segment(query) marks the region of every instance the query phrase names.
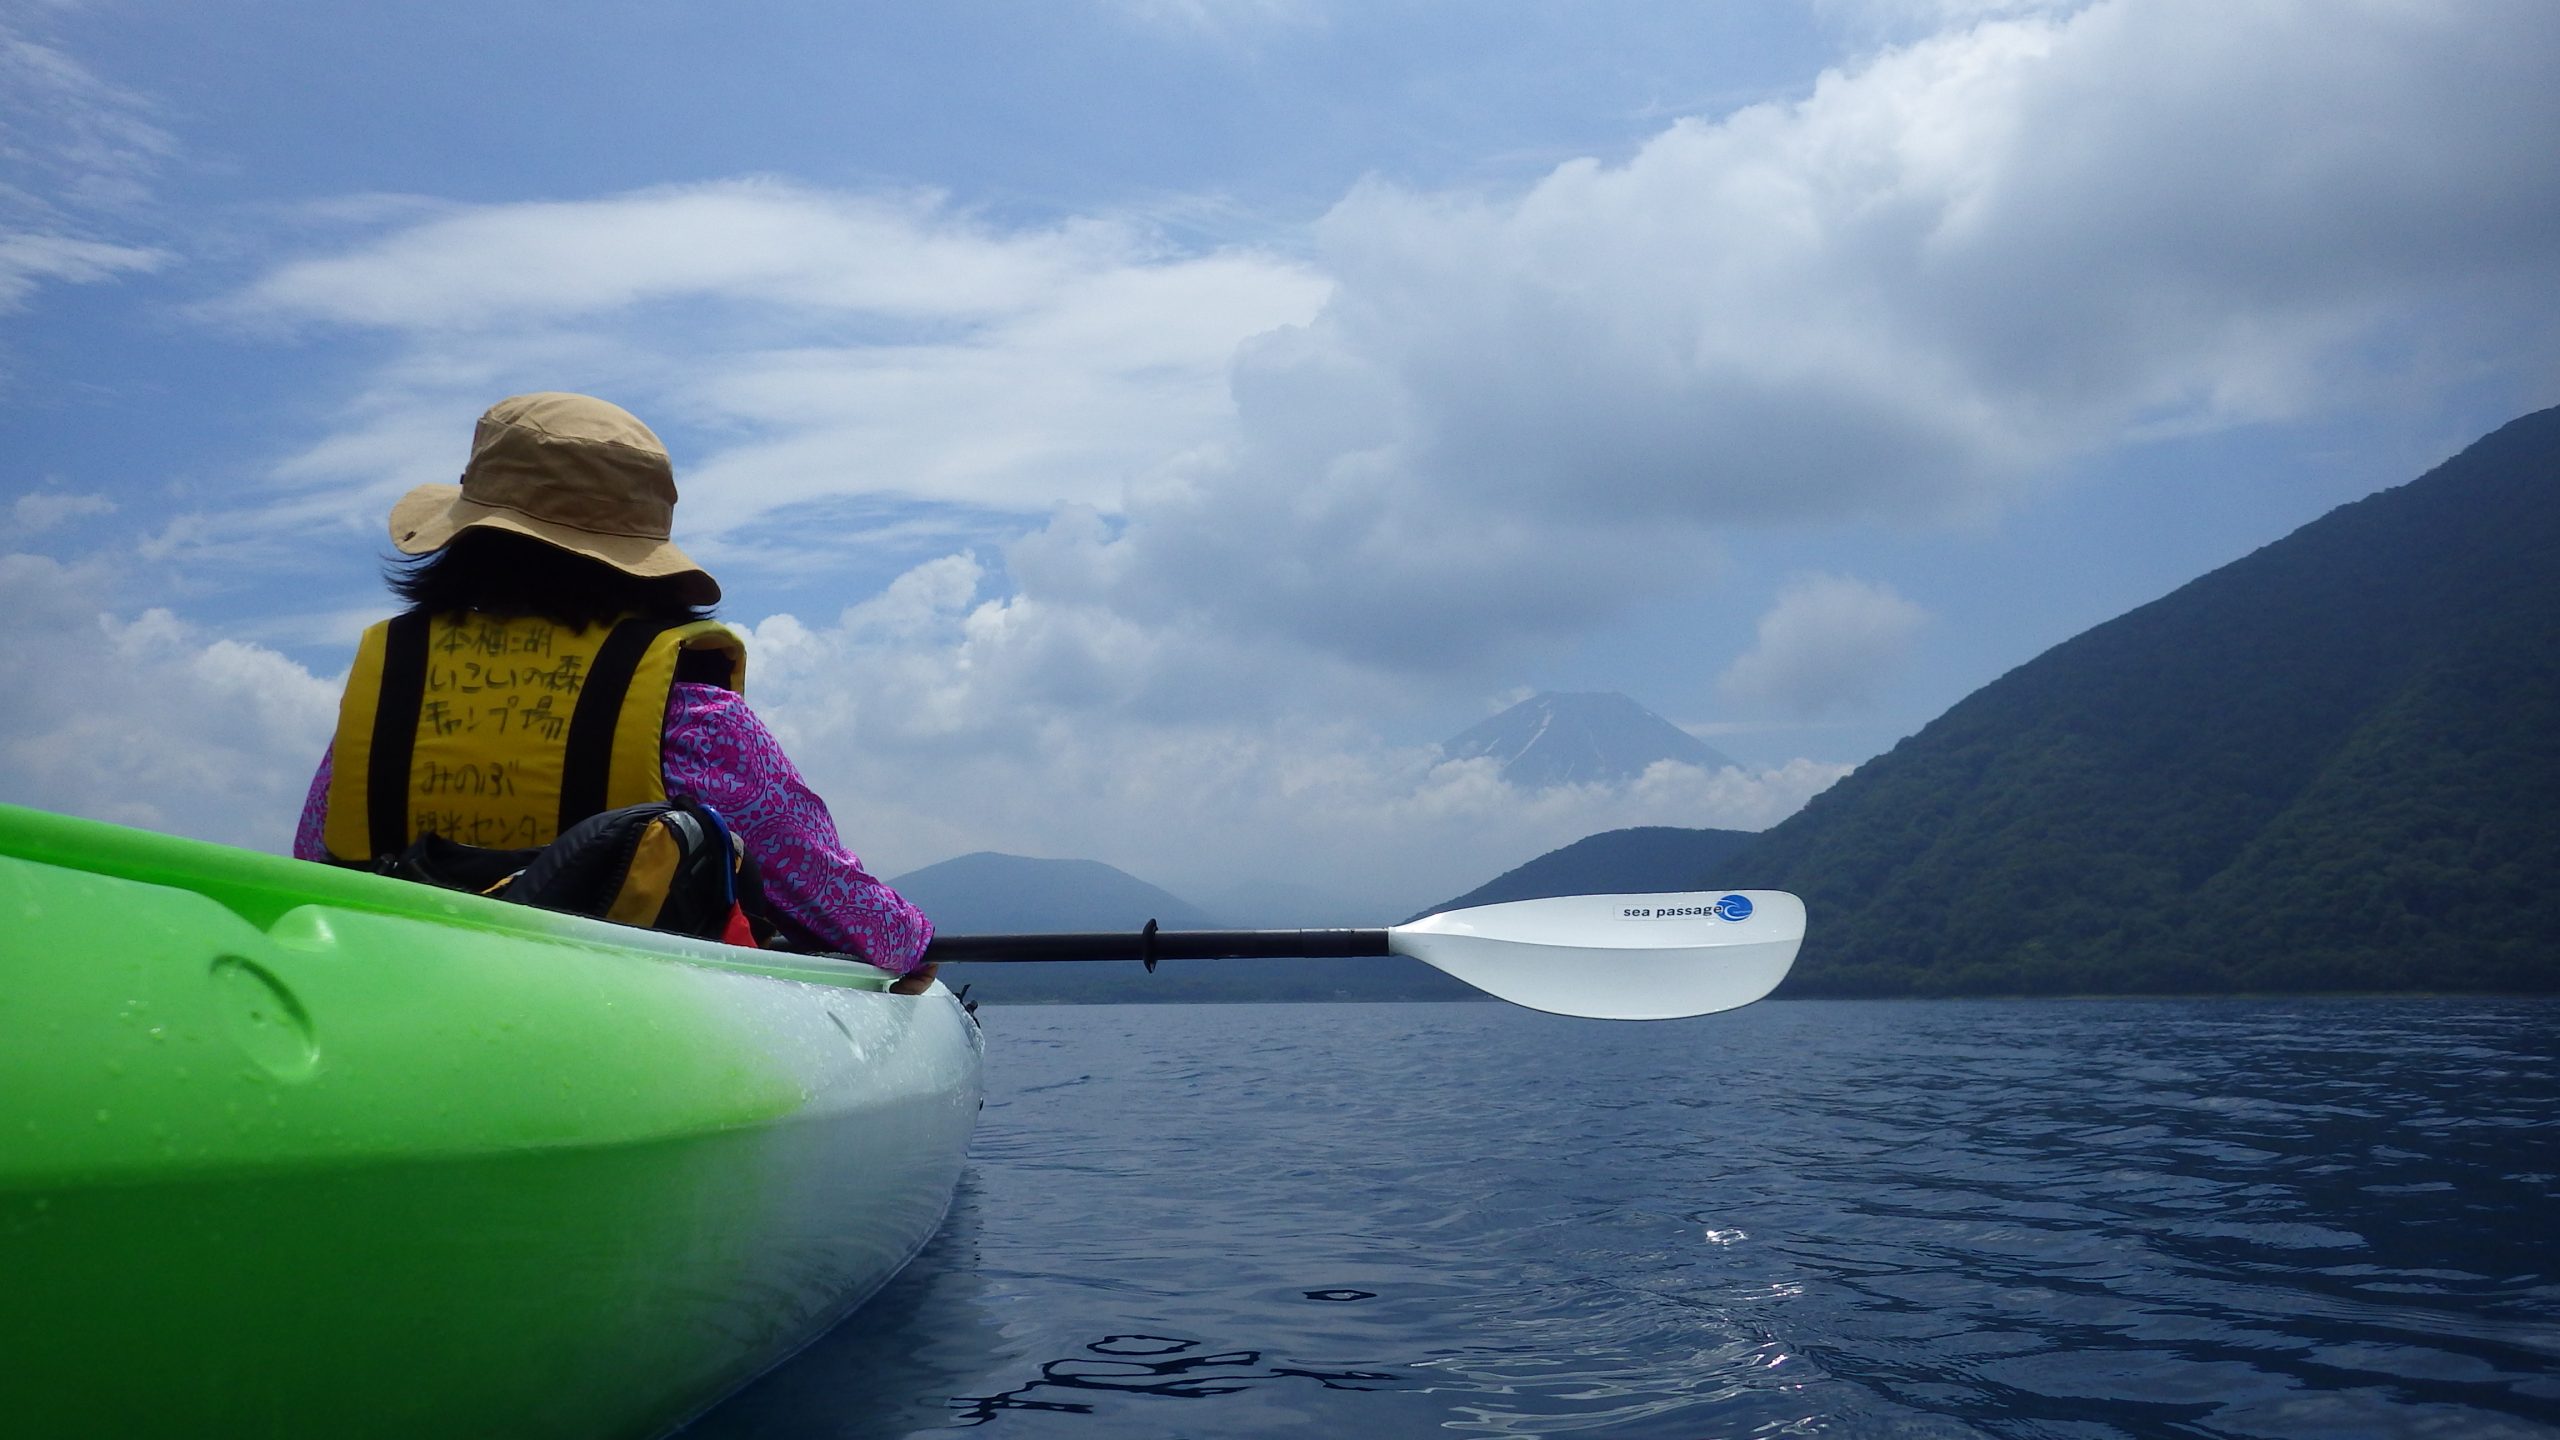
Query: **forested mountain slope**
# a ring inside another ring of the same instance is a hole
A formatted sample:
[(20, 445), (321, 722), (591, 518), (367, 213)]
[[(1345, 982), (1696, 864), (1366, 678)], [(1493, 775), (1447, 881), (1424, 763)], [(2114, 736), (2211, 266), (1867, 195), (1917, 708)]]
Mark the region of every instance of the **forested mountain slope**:
[(2560, 409), (2514, 421), (2416, 481), (2340, 508), (2280, 541), (2058, 647), (1987, 686), (1742, 850), (1729, 871), (1806, 897), (1814, 928), (1787, 995), (2377, 989), (2560, 990)]

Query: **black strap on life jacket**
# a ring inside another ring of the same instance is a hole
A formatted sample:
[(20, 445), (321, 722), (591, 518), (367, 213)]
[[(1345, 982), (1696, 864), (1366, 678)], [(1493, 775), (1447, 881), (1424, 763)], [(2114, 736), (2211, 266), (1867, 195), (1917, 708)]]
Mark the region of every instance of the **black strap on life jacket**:
[(374, 857), (399, 855), (411, 844), (408, 807), (411, 763), (423, 702), (428, 666), (429, 617), (423, 610), (413, 609), (393, 618), (387, 625), (381, 684), (371, 739), (367, 774), (368, 824)]
[(563, 835), (579, 822), (605, 811), (615, 730), (636, 671), (657, 636), (681, 622), (671, 620), (633, 618), (618, 623), (599, 650), (582, 685), (567, 729), (557, 828)]

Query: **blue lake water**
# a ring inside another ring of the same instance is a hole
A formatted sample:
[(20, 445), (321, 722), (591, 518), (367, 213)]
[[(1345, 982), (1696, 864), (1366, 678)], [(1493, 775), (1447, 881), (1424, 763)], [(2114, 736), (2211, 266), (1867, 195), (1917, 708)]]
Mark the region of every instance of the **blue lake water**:
[(913, 1266), (843, 1327), (691, 1428), (687, 1437), (897, 1436), (965, 1428), (1018, 1437), (1345, 1435), (1834, 1436), (2542, 1436), (2560, 1431), (2560, 1004), (2522, 1001), (1773, 1002), (1723, 1016), (1646, 1026), (1563, 1020), (1493, 1004), (987, 1007), (989, 1101), (949, 1224)]

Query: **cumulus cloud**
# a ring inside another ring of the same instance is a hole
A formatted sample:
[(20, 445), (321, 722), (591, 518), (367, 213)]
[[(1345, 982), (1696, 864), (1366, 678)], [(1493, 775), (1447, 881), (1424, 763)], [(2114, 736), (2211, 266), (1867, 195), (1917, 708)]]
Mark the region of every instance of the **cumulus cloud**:
[(0, 642), (0, 670), (14, 678), (0, 698), (0, 795), (15, 803), (281, 852), (288, 848), (304, 791), (334, 721), (337, 687), (270, 649), (206, 632), (158, 608), (127, 617), (113, 606), (113, 577), (106, 565), (14, 552), (0, 556), (0, 606), (15, 618)]
[(1318, 226), (1316, 257), (1335, 288), (1318, 317), (1254, 338), (1234, 358), (1235, 440), (1165, 469), (1109, 534), (1079, 526), (1025, 543), (1013, 558), (1026, 583), (1156, 625), (1192, 625), (1324, 651), (1386, 670), (1479, 667), (1695, 585), (1735, 529), (1864, 521), (1927, 525), (1994, 515), (2075, 456), (2154, 436), (2288, 419), (2429, 382), (2426, 367), (2487, 364), (2526, 389), (2560, 365), (2559, 178), (2525, 138), (2560, 132), (2560, 94), (2544, 81), (2560, 51), (2560, 9), (2492, 0), (2476, 6), (2109, 4), (1981, 21), (1826, 74), (1807, 98), (1673, 124), (1621, 165), (1576, 160), (1514, 196), (1362, 185)]
[(1973, 509), (2011, 494), (2046, 462), (2160, 424), (2212, 427), (2287, 416), (2324, 402), (2368, 341), (2401, 326), (2467, 323), (2449, 298), (2505, 296), (2538, 321), (2549, 354), (2560, 178), (2531, 158), (2529, 136), (2560, 132), (2560, 97), (2543, 80), (2560, 51), (2560, 11), (2531, 3), (2441, 6), (2106, 4), (2064, 17), (1978, 25), (1826, 74), (1806, 100), (1673, 125), (1625, 164), (1568, 163), (1518, 199), (1492, 201), (1368, 186), (1327, 220), (1325, 256), (1342, 289), (1321, 323), (1400, 382), (1449, 484), (1564, 517), (1612, 514), (1708, 523)]
[(1830, 574), (1808, 574), (1793, 578), (1758, 623), (1755, 644), (1719, 677), (1718, 690), (1726, 701), (1748, 710), (1807, 719), (1867, 707), (1879, 697), (1886, 682), (1901, 668), (1928, 618), (1925, 610), (1883, 585)]
[(1299, 673), (1333, 708), (1238, 717), (1228, 708), (1133, 693), (1175, 674), (1205, 692), (1248, 684), (1247, 665), (1189, 651), (1194, 670), (1164, 666), (1154, 647), (1181, 648), (1154, 630), (1106, 624), (1091, 612), (1038, 616), (1031, 601), (991, 596), (983, 569), (963, 556), (926, 564), (829, 625), (776, 616), (755, 627), (752, 694), (831, 804), (853, 842), (891, 871), (975, 848), (1102, 859), (1184, 892), (1209, 895), (1244, 880), (1343, 897), (1333, 923), (1406, 913), (1594, 831), (1642, 823), (1760, 829), (1791, 812), (1850, 767), (1801, 760), (1758, 775), (1662, 762), (1632, 784), (1517, 791), (1490, 761), (1445, 761), (1434, 746), (1389, 745), (1360, 723), (1344, 677)]
[[(1511, 193), (1362, 184), (1313, 227), (1304, 258), (1185, 250), (1112, 216), (1005, 226), (938, 198), (743, 180), (543, 203), (362, 208), (214, 309), (280, 336), (352, 327), (389, 335), (393, 359), (353, 383), (339, 426), (277, 462), (260, 504), (172, 525), (173, 548), (335, 524), (373, 544), (390, 492), (453, 473), (469, 414), (508, 390), (567, 386), (615, 395), (682, 440), (688, 545), (751, 568), (899, 536), (931, 562), (839, 616), (759, 625), (758, 686), (855, 833), (917, 862), (984, 845), (1177, 866), (1204, 856), (1282, 876), (1436, 855), (1464, 885), (1584, 830), (1635, 822), (1746, 825), (1800, 800), (1838, 767), (1720, 780), (1668, 773), (1648, 791), (1522, 797), (1378, 738), (1356, 716), (1454, 679), (1488, 689), (1601, 622), (1696, 592), (1737, 530), (1853, 524), (1924, 526), (1996, 514), (2076, 457), (2148, 437), (2302, 417), (2450, 375), (2527, 389), (2560, 370), (2560, 176), (2537, 148), (2560, 127), (2560, 9), (2534, 0), (1911, 4), (1948, 28), (1831, 70), (1803, 97), (1673, 123), (1620, 161), (1576, 160)], [(1809, 576), (1780, 596), (1727, 693), (1791, 714), (1853, 709), (1913, 638), (1922, 612), (1881, 586)]]
[[(1051, 624), (1032, 601), (998, 594), (983, 563), (965, 554), (928, 562), (827, 623), (774, 615), (753, 626), (749, 693), (869, 860), (892, 873), (979, 848), (1102, 859), (1196, 895), (1267, 889), (1315, 894), (1334, 908), (1293, 915), (1309, 923), (1377, 923), (1460, 892), (1521, 861), (1599, 830), (1642, 823), (1760, 828), (1783, 818), (1849, 768), (1802, 760), (1759, 774), (1661, 763), (1630, 784), (1515, 791), (1489, 762), (1446, 762), (1434, 747), (1390, 745), (1357, 719), (1345, 675), (1300, 677), (1333, 697), (1333, 719), (1277, 712), (1240, 724), (1221, 706), (1188, 706), (1138, 693), (1160, 683), (1220, 691), (1245, 684), (1251, 664), (1198, 651), (1149, 661), (1162, 636), (1085, 611)], [(32, 681), (0, 694), (0, 800), (271, 850), (285, 849), (309, 776), (334, 720), (338, 684), (267, 648), (184, 622), (165, 609), (120, 610), (110, 564), (18, 552), (0, 557), (0, 601), (22, 620), (0, 644), (0, 664)]]
[(281, 264), (230, 301), (228, 314), (399, 331), (414, 348), (368, 395), (359, 423), (287, 464), (288, 473), (374, 474), (361, 514), (418, 474), (416, 436), (522, 379), (590, 376), (707, 442), (688, 459), (687, 521), (712, 555), (777, 561), (885, 500), (955, 544), (1000, 545), (1027, 601), (1015, 628), (1093, 609), (1146, 629), (1318, 652), (1380, 671), (1482, 672), (1711, 576), (1734, 529), (1858, 520), (1928, 524), (1995, 513), (2070, 457), (2142, 437), (2301, 416), (2417, 363), (2459, 369), (2464, 353), (2560, 365), (2551, 235), (2560, 232), (2560, 179), (2525, 138), (2560, 132), (2560, 10), (2526, 0), (2418, 7), (2395, 4), (1966, 4), (1932, 8), (1957, 27), (1826, 73), (1807, 97), (1672, 124), (1622, 163), (1572, 161), (1516, 195), (1361, 185), (1315, 228), (1312, 266), (1244, 252), (1180, 253), (1132, 225), (1096, 217), (1007, 230), (926, 195), (845, 195), (759, 179), (555, 203), (450, 208), (354, 246)]

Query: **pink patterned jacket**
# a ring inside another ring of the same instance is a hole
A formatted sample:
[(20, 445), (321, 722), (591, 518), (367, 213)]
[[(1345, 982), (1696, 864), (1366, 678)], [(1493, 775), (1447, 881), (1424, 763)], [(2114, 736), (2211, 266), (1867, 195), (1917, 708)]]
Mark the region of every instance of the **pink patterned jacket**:
[[(891, 887), (870, 875), (840, 839), (828, 811), (740, 695), (716, 686), (679, 681), (671, 689), (663, 740), (663, 772), (670, 795), (710, 805), (728, 821), (761, 870), (767, 899), (788, 938), (803, 946), (858, 955), (884, 969), (904, 973), (917, 967), (933, 932), (931, 922)], [(306, 799), (293, 848), (298, 859), (325, 860), (323, 836), (334, 752), (325, 751)]]

